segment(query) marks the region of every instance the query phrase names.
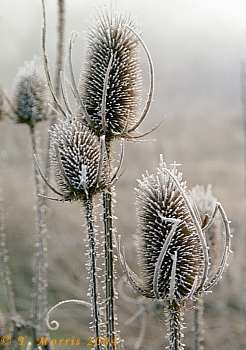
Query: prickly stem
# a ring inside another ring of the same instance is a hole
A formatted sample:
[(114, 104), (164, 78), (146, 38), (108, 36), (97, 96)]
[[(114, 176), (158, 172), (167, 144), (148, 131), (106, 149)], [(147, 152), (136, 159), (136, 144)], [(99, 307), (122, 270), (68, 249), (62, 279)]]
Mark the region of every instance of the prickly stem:
[[(89, 247), (89, 257), (90, 277), (90, 281), (91, 285), (90, 286), (91, 300), (92, 308), (93, 324), (94, 340), (99, 339), (100, 335), (100, 315), (98, 295), (98, 282), (97, 273), (96, 258), (97, 260), (96, 253), (96, 243), (94, 227), (93, 212), (93, 202), (91, 198), (88, 198), (84, 201), (86, 213), (87, 227), (87, 236)], [(95, 344), (94, 350), (100, 350), (101, 348), (100, 344)]]
[(114, 265), (113, 242), (113, 233), (112, 210), (112, 197), (111, 190), (107, 190), (109, 191), (104, 191), (103, 195), (104, 217), (104, 223), (105, 245), (105, 266), (106, 270), (105, 279), (105, 292), (106, 306), (105, 304), (106, 312), (106, 335), (110, 340), (106, 348), (110, 350), (115, 350), (114, 340), (115, 336), (115, 327), (114, 323), (115, 321), (114, 308), (115, 310), (114, 302), (115, 298), (114, 283)]
[(183, 336), (182, 332), (183, 326), (182, 322), (183, 320), (183, 310), (182, 305), (181, 305), (176, 302), (174, 300), (171, 304), (169, 301), (167, 307), (166, 312), (168, 317), (167, 318), (168, 335), (169, 339), (169, 346), (165, 349), (174, 350), (184, 350), (184, 344), (182, 344), (181, 339)]

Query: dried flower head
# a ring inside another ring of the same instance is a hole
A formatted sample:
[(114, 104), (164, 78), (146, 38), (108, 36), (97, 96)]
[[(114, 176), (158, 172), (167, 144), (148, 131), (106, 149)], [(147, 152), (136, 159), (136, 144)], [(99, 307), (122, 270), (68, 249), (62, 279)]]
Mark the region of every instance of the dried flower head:
[(17, 123), (25, 123), (33, 127), (36, 123), (45, 119), (47, 114), (47, 86), (40, 67), (35, 59), (29, 62), (26, 61), (23, 67), (19, 69), (19, 71), (16, 77), (15, 90), (15, 94), (13, 103), (13, 107), (16, 115), (16, 119)]
[[(148, 175), (139, 182), (138, 197), (137, 201), (138, 207), (139, 249), (139, 259), (141, 271), (141, 277), (145, 283), (145, 287), (154, 297), (156, 293), (162, 298), (184, 299), (191, 293), (193, 286), (201, 281), (204, 265), (204, 255), (200, 238), (188, 209), (185, 201), (176, 183), (164, 170), (165, 164), (161, 163), (156, 176), (152, 175)], [(182, 181), (182, 174), (178, 173), (176, 163), (171, 166), (171, 172), (178, 180), (184, 192), (186, 188), (185, 182)], [(156, 264), (163, 250), (164, 243), (169, 238), (170, 241), (166, 249), (165, 255), (159, 263), (159, 272), (156, 271)], [(157, 285), (155, 285), (155, 278)]]
[[(138, 34), (136, 34), (137, 28), (135, 21), (132, 20), (128, 14), (123, 15), (116, 12), (113, 14), (103, 13), (95, 18), (95, 24), (89, 27), (90, 31), (87, 36), (86, 52), (84, 69), (82, 70), (79, 88), (79, 92), (83, 104), (87, 113), (90, 125), (98, 135), (106, 134), (106, 139), (110, 139), (116, 136), (123, 136), (127, 137), (129, 131), (133, 131), (138, 125), (140, 103), (141, 101), (141, 77), (139, 47), (139, 43), (143, 44)], [(147, 114), (147, 110), (143, 113)], [(149, 104), (151, 100), (151, 94)]]
[[(191, 191), (191, 195), (194, 202), (194, 209), (197, 213), (197, 215), (200, 219), (201, 227), (205, 227), (212, 215), (213, 215), (214, 209), (216, 207), (217, 199), (213, 194), (212, 190), (212, 186), (213, 185), (209, 184), (206, 189), (202, 186), (196, 185)], [(221, 238), (222, 226), (222, 222), (221, 217), (217, 214), (214, 218), (211, 224), (206, 231), (206, 240), (209, 247), (209, 255), (210, 259), (213, 263), (209, 271), (209, 276), (215, 268), (219, 265), (221, 257), (223, 253), (223, 241)]]
[(59, 193), (63, 198), (63, 200), (83, 200), (90, 197), (109, 186), (110, 182), (109, 175), (109, 166), (104, 144), (104, 136), (99, 140), (87, 127), (75, 119), (69, 119), (65, 121), (61, 121), (52, 128), (51, 133), (51, 143), (50, 154), (51, 164), (55, 177), (57, 183), (61, 192)]
[[(138, 262), (140, 266), (140, 279), (135, 275), (126, 264), (124, 256), (120, 253), (120, 260), (124, 271), (134, 288), (146, 297), (166, 300), (170, 303), (181, 303), (201, 291), (205, 291), (214, 285), (223, 272), (230, 248), (230, 239), (229, 224), (221, 205), (217, 203), (209, 221), (206, 226), (202, 228), (186, 194), (186, 184), (182, 179), (182, 175), (177, 169), (177, 164), (172, 164), (169, 171), (161, 157), (160, 166), (157, 170), (157, 175), (146, 175), (139, 182), (137, 205), (138, 229)], [(219, 211), (222, 216), (226, 232), (225, 248), (219, 267), (210, 280), (208, 276), (209, 266), (207, 245), (203, 232), (211, 226), (215, 215)]]

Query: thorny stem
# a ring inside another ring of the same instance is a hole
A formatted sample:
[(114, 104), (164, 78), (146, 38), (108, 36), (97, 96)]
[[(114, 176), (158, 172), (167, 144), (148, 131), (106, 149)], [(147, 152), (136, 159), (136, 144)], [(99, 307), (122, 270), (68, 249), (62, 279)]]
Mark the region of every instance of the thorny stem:
[(182, 305), (179, 305), (177, 302), (173, 301), (172, 303), (168, 303), (167, 308), (167, 316), (168, 314), (167, 322), (169, 341), (169, 346), (165, 349), (174, 350), (184, 350), (184, 344), (181, 343), (183, 324), (182, 325), (183, 318), (183, 314)]
[(203, 349), (203, 345), (201, 344), (203, 340), (203, 336), (202, 335), (204, 331), (203, 326), (203, 315), (204, 305), (204, 301), (201, 295), (199, 295), (198, 298), (195, 303), (194, 316), (194, 350), (201, 350)]
[[(46, 241), (44, 220), (46, 211), (45, 210), (42, 199), (39, 195), (41, 192), (41, 185), (39, 179), (39, 174), (37, 166), (34, 160), (33, 166), (34, 170), (34, 175), (36, 198), (36, 220), (37, 242), (35, 257), (34, 287), (34, 292), (32, 314), (34, 330), (34, 341), (36, 341), (38, 335), (44, 336), (45, 328), (46, 297), (46, 287), (47, 282), (46, 275), (47, 260), (46, 255), (47, 246)], [(35, 130), (34, 127), (30, 127), (30, 131), (32, 143), (32, 148), (33, 154), (38, 154), (38, 150)]]
[(114, 340), (116, 336), (115, 333), (115, 319), (114, 310), (115, 306), (114, 303), (115, 299), (114, 282), (114, 264), (113, 241), (113, 230), (112, 207), (112, 194), (110, 189), (103, 193), (104, 220), (105, 247), (105, 267), (106, 271), (105, 276), (105, 291), (106, 303), (105, 307), (106, 311), (106, 335), (110, 340), (107, 346), (107, 349), (115, 349), (115, 342)]
[[(91, 282), (90, 288), (92, 308), (93, 323), (94, 339), (100, 339), (100, 313), (98, 295), (97, 267), (96, 266), (96, 243), (94, 227), (93, 214), (93, 204), (91, 198), (87, 198), (85, 201), (86, 216), (87, 224), (87, 232), (89, 248), (89, 258), (90, 284)], [(101, 349), (101, 346), (95, 342), (95, 346), (94, 349), (99, 350)]]

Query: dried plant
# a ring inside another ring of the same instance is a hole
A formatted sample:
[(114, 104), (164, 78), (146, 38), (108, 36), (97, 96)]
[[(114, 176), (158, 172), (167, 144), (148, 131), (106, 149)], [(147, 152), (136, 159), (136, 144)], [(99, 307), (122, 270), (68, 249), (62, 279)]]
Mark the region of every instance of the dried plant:
[[(230, 249), (230, 237), (229, 224), (222, 206), (217, 202), (209, 222), (202, 228), (186, 194), (186, 185), (182, 178), (182, 174), (178, 172), (176, 163), (167, 168), (161, 157), (160, 166), (157, 170), (157, 176), (147, 174), (139, 183), (137, 203), (138, 207), (137, 213), (139, 230), (138, 235), (138, 261), (140, 268), (140, 278), (129, 268), (122, 253), (119, 253), (121, 264), (125, 274), (135, 290), (145, 297), (164, 300), (168, 311), (167, 323), (169, 331), (169, 349), (184, 349), (181, 341), (183, 324), (183, 313), (185, 302), (210, 289), (220, 278), (226, 264)], [(226, 236), (224, 250), (219, 267), (215, 273), (209, 279), (209, 257), (207, 244), (203, 234), (212, 224), (217, 211), (219, 211), (223, 220)]]
[[(213, 195), (212, 190), (212, 186), (210, 183), (205, 190), (204, 186), (195, 186), (191, 191), (191, 200), (193, 200), (193, 205), (194, 209), (197, 213), (198, 218), (200, 218), (200, 223), (201, 227), (205, 227), (212, 215), (217, 202), (217, 198)], [(209, 276), (211, 276), (219, 265), (223, 249), (221, 236), (222, 228), (222, 224), (220, 215), (215, 215), (213, 220), (211, 224), (206, 231), (206, 239), (209, 250), (208, 249), (210, 259), (213, 263), (209, 270)], [(203, 335), (205, 332), (203, 328), (204, 320), (203, 312), (204, 310), (204, 299), (201, 294), (195, 302), (194, 321), (194, 341), (195, 339), (194, 348), (196, 350), (201, 350), (204, 348), (202, 343), (204, 339)]]
[[(61, 140), (65, 134), (65, 129), (57, 134), (56, 141), (52, 147), (52, 154), (51, 159), (56, 175), (62, 193), (54, 190), (66, 200), (79, 199), (83, 200), (103, 190), (103, 206), (104, 234), (105, 240), (103, 244), (105, 264), (105, 313), (106, 335), (110, 340), (107, 349), (115, 349), (114, 339), (116, 338), (115, 323), (116, 318), (115, 314), (114, 259), (112, 193), (112, 185), (117, 178), (118, 172), (123, 159), (123, 146), (118, 168), (113, 172), (112, 167), (113, 158), (111, 154), (112, 141), (115, 137), (128, 138), (133, 137), (129, 134), (134, 132), (146, 116), (152, 100), (153, 88), (153, 66), (148, 51), (141, 38), (136, 32), (135, 26), (128, 15), (121, 15), (114, 13), (103, 12), (97, 17), (95, 26), (90, 28), (91, 32), (88, 37), (86, 49), (86, 58), (85, 67), (82, 72), (79, 87), (76, 86), (72, 63), (72, 47), (77, 34), (73, 32), (70, 38), (68, 56), (71, 84), (79, 109), (77, 122), (68, 100), (64, 83), (62, 83), (62, 91), (65, 108), (60, 103), (51, 80), (46, 49), (46, 21), (44, 12), (43, 41), (44, 60), (49, 87), (60, 112), (65, 119), (68, 127), (68, 120), (89, 133), (88, 127), (91, 131), (91, 140), (97, 138), (101, 153), (96, 155), (96, 147), (94, 160), (98, 167), (84, 167), (82, 175), (79, 168), (73, 175), (77, 181), (76, 185), (65, 170), (76, 164), (71, 158), (77, 150), (77, 146), (71, 150), (65, 149), (60, 152), (58, 139)], [(150, 88), (145, 108), (140, 117), (138, 115), (138, 110), (140, 99), (139, 42), (143, 46), (148, 58), (150, 69)], [(98, 180), (102, 174), (104, 161), (103, 162), (104, 142), (109, 166), (108, 171), (113, 176), (106, 176), (108, 182), (100, 184)], [(80, 152), (85, 154), (85, 158), (90, 157), (85, 147)], [(93, 174), (87, 174), (91, 169), (98, 170)], [(107, 41), (104, 40), (107, 31)], [(94, 83), (96, 78), (97, 84)]]
[(47, 113), (47, 95), (46, 82), (40, 68), (40, 63), (38, 64), (33, 60), (29, 62), (26, 61), (23, 67), (19, 69), (19, 71), (16, 77), (15, 88), (15, 94), (13, 102), (13, 108), (17, 123), (27, 123), (32, 129), (36, 124), (36, 123), (46, 119)]
[[(74, 82), (74, 89), (77, 93), (78, 105), (80, 109), (78, 113), (80, 119), (98, 136), (105, 135), (106, 149), (111, 163), (113, 158), (111, 152), (113, 139), (120, 137), (128, 139), (137, 137), (136, 130), (145, 118), (151, 104), (153, 92), (153, 65), (148, 51), (139, 34), (136, 22), (132, 20), (129, 14), (120, 14), (111, 10), (111, 14), (103, 10), (94, 19), (94, 24), (89, 26), (89, 32), (87, 36), (85, 63), (81, 74), (78, 91)], [(110, 187), (103, 193), (104, 221), (104, 235), (105, 239), (104, 254), (106, 270), (105, 274), (106, 326), (106, 334), (111, 341), (115, 336), (115, 322), (116, 318), (114, 300), (116, 296), (114, 282), (115, 278), (114, 267), (113, 219), (112, 196), (112, 191)], [(141, 81), (139, 44), (142, 45), (147, 55), (150, 71), (150, 85), (147, 102), (143, 111), (139, 117), (139, 111), (141, 99)], [(72, 81), (74, 81), (73, 72), (71, 72)]]

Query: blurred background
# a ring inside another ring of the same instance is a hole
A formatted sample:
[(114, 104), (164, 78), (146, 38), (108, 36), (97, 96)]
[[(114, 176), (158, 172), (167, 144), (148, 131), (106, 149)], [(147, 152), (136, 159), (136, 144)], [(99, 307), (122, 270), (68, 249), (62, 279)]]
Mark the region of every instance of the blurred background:
[[(206, 349), (231, 350), (246, 349), (245, 216), (245, 137), (244, 118), (242, 110), (241, 73), (240, 65), (246, 57), (246, 3), (242, 0), (171, 0), (154, 0), (144, 3), (140, 0), (117, 0), (118, 11), (129, 11), (137, 20), (143, 32), (143, 38), (151, 54), (155, 69), (155, 94), (151, 109), (140, 131), (145, 132), (163, 120), (160, 126), (142, 141), (126, 144), (124, 164), (125, 172), (116, 185), (115, 211), (117, 231), (125, 248), (127, 260), (132, 269), (137, 273), (136, 253), (132, 237), (136, 231), (135, 205), (137, 181), (146, 170), (155, 174), (161, 152), (168, 165), (174, 161), (181, 164), (180, 169), (183, 173), (189, 189), (198, 184), (206, 186), (211, 182), (214, 196), (222, 203), (233, 228), (233, 250), (226, 273), (211, 294), (205, 295), (205, 325), (204, 344)], [(0, 152), (5, 151), (2, 163), (1, 184), (3, 191), (6, 233), (10, 258), (9, 262), (12, 274), (18, 310), (28, 318), (31, 302), (33, 259), (33, 245), (35, 241), (34, 183), (32, 177), (32, 160), (29, 131), (25, 125), (16, 125), (6, 118), (0, 124)], [(84, 265), (86, 261), (84, 242), (84, 218), (78, 203), (69, 204), (50, 201), (48, 214), (49, 260), (48, 276), (49, 290), (48, 303), (50, 307), (61, 300), (75, 298), (87, 300), (87, 275)], [(0, 0), (0, 83), (10, 98), (15, 77), (20, 66), (35, 55), (42, 56), (41, 43), (42, 9), (40, 0)], [(66, 6), (67, 12), (66, 33), (67, 43), (71, 30), (79, 32), (73, 51), (75, 74), (78, 80), (84, 56), (86, 21), (91, 21), (91, 16), (101, 3), (94, 0), (87, 1), (69, 0)], [(54, 317), (60, 321), (60, 329), (50, 335), (57, 339), (64, 336), (84, 339), (84, 349), (91, 333), (88, 329), (90, 312), (79, 306), (68, 305), (59, 310)], [(125, 302), (120, 293), (118, 300), (119, 327), (127, 349), (131, 349), (138, 336), (140, 321), (139, 317), (128, 326), (124, 324), (140, 306)], [(144, 342), (141, 349), (158, 349), (166, 347), (164, 316), (159, 313), (147, 315), (147, 328)], [(50, 0), (46, 2), (47, 20), (47, 47), (51, 70), (54, 73), (57, 33), (56, 0)], [(186, 349), (193, 349), (192, 323), (193, 311), (188, 309), (185, 314), (186, 327), (185, 336)], [(148, 66), (145, 54), (141, 51), (143, 76), (143, 101), (145, 101), (149, 83)], [(45, 144), (48, 124), (40, 127), (41, 145)], [(2, 288), (0, 288), (0, 307), (7, 315), (7, 309)], [(124, 290), (133, 298), (138, 298), (127, 285)], [(118, 277), (123, 275), (117, 263)], [(105, 5), (110, 6), (110, 1), (104, 0)], [(100, 220), (100, 207), (97, 214)]]

